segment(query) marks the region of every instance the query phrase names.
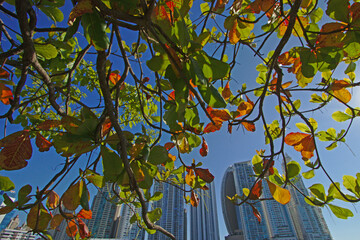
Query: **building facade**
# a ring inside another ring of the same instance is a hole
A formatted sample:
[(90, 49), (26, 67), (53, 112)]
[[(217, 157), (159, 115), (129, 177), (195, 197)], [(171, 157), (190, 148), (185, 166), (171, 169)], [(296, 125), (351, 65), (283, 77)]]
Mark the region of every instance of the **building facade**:
[[(244, 204), (240, 206), (236, 206), (228, 200), (226, 196), (232, 197), (237, 193), (240, 197), (243, 193), (242, 188), (251, 188), (255, 180), (254, 174), (252, 168), (251, 161), (247, 161), (234, 164), (228, 168), (224, 176), (222, 184), (222, 206), (225, 223), (229, 233), (227, 240), (264, 239), (291, 240), (330, 240), (332, 239), (320, 209), (308, 205), (304, 200), (303, 196), (292, 187), (288, 187), (292, 198), (288, 204), (283, 205), (273, 200), (259, 202), (254, 205), (263, 218), (260, 224), (254, 216), (250, 205)], [(307, 195), (308, 193), (300, 176), (294, 184)], [(267, 184), (263, 184), (262, 198), (272, 198), (271, 194)]]
[(144, 240), (145, 236), (145, 230), (138, 227), (137, 223), (131, 224), (130, 221), (131, 217), (133, 216), (135, 212), (141, 215), (141, 209), (139, 208), (135, 208), (133, 205), (123, 204), (121, 210), (120, 218), (119, 219), (116, 230), (115, 237), (116, 239), (127, 240)]
[(199, 206), (195, 208), (196, 207), (190, 207), (190, 239), (203, 240), (220, 240), (219, 235), (219, 230), (217, 212), (216, 199), (215, 190), (215, 186), (214, 182), (207, 185), (209, 189), (205, 191), (201, 189), (198, 193), (200, 200)]
[[(5, 215), (0, 215), (0, 231), (4, 230), (8, 226), (12, 219), (15, 215), (16, 214), (16, 210), (15, 209)], [(9, 197), (11, 200), (15, 201), (16, 198), (16, 194), (14, 190), (6, 192), (6, 193)], [(5, 203), (3, 203), (4, 199), (3, 194), (5, 193), (4, 191), (0, 191), (0, 207), (6, 206), (5, 205)]]
[[(160, 219), (156, 224), (162, 227), (173, 234), (177, 240), (186, 240), (186, 236), (187, 232), (186, 227), (186, 212), (184, 206), (183, 191), (167, 183), (163, 183), (155, 182), (154, 187), (154, 192), (163, 192), (163, 198), (159, 201), (154, 202), (151, 207), (151, 209), (162, 208), (162, 215)], [(154, 233), (156, 234), (148, 234), (148, 240), (168, 240), (167, 236), (159, 232)]]

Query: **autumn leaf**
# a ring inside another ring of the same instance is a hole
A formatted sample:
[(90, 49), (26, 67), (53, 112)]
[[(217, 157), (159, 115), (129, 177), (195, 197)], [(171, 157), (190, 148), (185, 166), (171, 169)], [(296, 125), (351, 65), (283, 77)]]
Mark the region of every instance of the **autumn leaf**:
[(186, 138), (185, 134), (182, 133), (178, 135), (177, 139), (177, 143), (178, 149), (180, 153), (188, 153), (190, 151), (190, 147), (187, 137)]
[(208, 183), (210, 183), (214, 180), (214, 176), (212, 175), (208, 169), (199, 168), (195, 168), (195, 171), (194, 169), (196, 176), (197, 176), (201, 179)]
[(79, 17), (86, 13), (91, 13), (93, 12), (91, 0), (79, 0), (76, 6), (71, 10), (68, 20), (68, 25), (71, 26), (72, 26), (75, 20)]
[(89, 219), (93, 218), (92, 217), (92, 212), (91, 210), (87, 210), (81, 209), (79, 213), (77, 215), (78, 218)]
[(344, 43), (343, 44), (342, 38), (344, 37), (344, 33), (341, 31), (347, 26), (342, 23), (336, 22), (332, 22), (334, 23), (327, 23), (323, 25), (318, 36), (316, 40), (316, 46), (319, 47), (342, 47)]
[(294, 63), (296, 59), (297, 58), (292, 57), (289, 53), (290, 52), (285, 52), (278, 57), (278, 62), (283, 65), (290, 65)]
[(40, 203), (38, 204), (37, 204), (31, 208), (27, 216), (27, 226), (36, 231), (42, 231), (46, 229), (52, 217), (51, 216), (41, 203)]
[(313, 137), (309, 134), (303, 133), (298, 133), (300, 132), (294, 133), (293, 132), (288, 134), (285, 138), (285, 143), (289, 145), (294, 147), (295, 150), (301, 152), (303, 158), (308, 159), (309, 159), (314, 156), (313, 151), (315, 150), (315, 146)]
[(57, 120), (45, 120), (45, 121), (37, 125), (37, 129), (42, 130), (50, 130), (51, 128), (55, 128), (61, 126), (61, 121)]
[(47, 201), (46, 205), (48, 209), (54, 209), (58, 207), (59, 203), (59, 196), (55, 191), (51, 190), (50, 190), (48, 194)]
[(50, 228), (52, 229), (56, 229), (61, 224), (64, 219), (64, 218), (61, 214), (57, 214), (54, 216), (53, 217), (50, 222)]
[(232, 93), (229, 86), (229, 81), (228, 81), (224, 88), (222, 92), (222, 97), (226, 100), (228, 100), (232, 94)]
[(228, 131), (231, 135), (232, 131), (232, 124), (228, 124)]
[(201, 156), (205, 157), (206, 155), (207, 157), (208, 151), (208, 147), (207, 143), (204, 138), (203, 136), (202, 138), (202, 142), (203, 140), (202, 145), (202, 149), (201, 147), (200, 152)]
[(288, 203), (291, 199), (291, 195), (289, 190), (282, 188), (279, 186), (273, 183), (268, 180), (267, 181), (269, 188), (270, 192), (275, 200), (280, 203), (284, 205)]
[(31, 158), (32, 154), (32, 148), (29, 135), (29, 131), (26, 130), (14, 133), (6, 137), (0, 141), (0, 148), (3, 148), (0, 153), (0, 168), (7, 170), (15, 170), (23, 168), (27, 166), (27, 160)]
[(253, 208), (252, 209), (254, 215), (257, 219), (260, 224), (261, 222), (261, 215), (259, 211), (252, 205), (249, 205)]
[(214, 11), (220, 10), (222, 11), (225, 7), (225, 5), (230, 1), (228, 0), (217, 0), (216, 5), (215, 3)]
[(255, 125), (255, 124), (251, 122), (244, 121), (240, 123), (245, 127), (245, 129), (248, 131), (254, 132), (256, 130)]
[[(360, 2), (356, 2), (352, 4), (349, 10), (352, 21), (353, 22), (355, 22), (360, 19)], [(359, 23), (356, 25), (359, 26)]]
[(229, 40), (231, 44), (235, 44), (239, 42), (241, 38), (241, 35), (239, 30), (238, 29), (238, 22), (237, 18), (234, 18), (234, 20), (231, 28), (229, 32)]
[(256, 0), (250, 4), (247, 8), (248, 9), (249, 9), (254, 13), (260, 13), (260, 11), (266, 12), (266, 16), (269, 17), (271, 17), (273, 13), (275, 5), (276, 0)]
[(1, 67), (0, 70), (0, 78), (3, 78), (8, 79), (10, 77), (10, 73)]
[(5, 105), (9, 105), (10, 104), (10, 100), (13, 100), (13, 95), (11, 89), (9, 87), (5, 86), (5, 84), (0, 82), (0, 99)]
[(351, 85), (347, 82), (343, 80), (335, 80), (331, 86), (331, 90), (333, 91), (333, 94), (336, 98), (345, 103), (347, 103), (351, 100), (352, 96), (350, 92), (346, 89), (345, 88)]
[(191, 195), (190, 202), (193, 207), (197, 207), (199, 204), (199, 199), (197, 194), (193, 191), (191, 191)]
[(101, 138), (105, 137), (110, 131), (112, 126), (110, 118), (106, 118), (104, 122), (101, 127)]
[(90, 235), (91, 235), (89, 230), (86, 224), (80, 219), (78, 219), (78, 226), (79, 230), (80, 238), (83, 239), (90, 237)]
[(267, 159), (263, 159), (263, 164), (264, 170), (266, 167), (269, 175), (273, 175), (274, 173), (274, 168), (273, 170), (274, 162), (272, 159), (271, 162)]
[(247, 101), (242, 101), (239, 105), (237, 110), (238, 114), (236, 117), (244, 116), (245, 115), (249, 114), (252, 110), (254, 106), (254, 104), (246, 95)]
[(171, 150), (175, 145), (173, 142), (167, 142), (164, 146), (167, 151)]
[(206, 133), (214, 132), (220, 130), (222, 126), (222, 121), (220, 120), (214, 120), (215, 124), (214, 124), (211, 122), (208, 124), (207, 125), (204, 129), (203, 132)]
[(211, 108), (213, 107), (208, 106), (206, 109), (206, 110), (214, 121), (226, 121), (231, 119), (232, 118), (228, 110), (226, 109), (222, 110), (216, 109)]
[(76, 223), (75, 220), (70, 220), (67, 225), (66, 230), (66, 234), (70, 237), (72, 238), (75, 237), (76, 233), (78, 232), (78, 228)]
[(112, 72), (111, 74), (110, 72), (109, 78), (110, 82), (114, 84), (115, 86), (117, 83), (121, 78), (121, 77), (118, 73), (114, 72)]
[(187, 173), (185, 177), (185, 181), (187, 185), (188, 184), (191, 187), (193, 187), (194, 183), (195, 185), (195, 181), (196, 175), (195, 177), (194, 170), (192, 169), (187, 169)]
[(52, 143), (45, 138), (39, 133), (37, 133), (36, 136), (36, 142), (35, 142), (37, 147), (38, 147), (40, 152), (42, 152), (49, 151), (49, 150), (52, 145)]
[(262, 193), (262, 180), (258, 180), (260, 181), (256, 182), (249, 195), (249, 199), (251, 200), (255, 200), (259, 199)]

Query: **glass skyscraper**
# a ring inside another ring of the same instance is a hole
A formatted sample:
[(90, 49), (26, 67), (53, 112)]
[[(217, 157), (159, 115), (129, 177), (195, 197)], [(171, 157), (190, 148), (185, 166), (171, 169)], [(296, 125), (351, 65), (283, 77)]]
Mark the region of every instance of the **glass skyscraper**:
[[(229, 233), (227, 240), (259, 239), (304, 240), (332, 240), (331, 236), (320, 210), (307, 204), (304, 200), (301, 194), (297, 192), (294, 188), (288, 187), (291, 193), (292, 200), (287, 204), (283, 205), (273, 200), (259, 202), (254, 205), (260, 213), (263, 219), (260, 224), (253, 214), (251, 206), (244, 204), (240, 206), (236, 206), (227, 199), (227, 195), (231, 197), (237, 194), (241, 197), (243, 188), (251, 188), (255, 180), (254, 174), (252, 168), (251, 161), (247, 161), (234, 164), (228, 168), (224, 176), (222, 184), (222, 205), (225, 223)], [(294, 184), (306, 194), (308, 193), (300, 176)], [(266, 182), (263, 186), (262, 198), (270, 198), (272, 197)]]
[(217, 212), (216, 199), (215, 190), (215, 186), (214, 182), (210, 182), (212, 183), (206, 185), (210, 188), (207, 191), (201, 190), (197, 193), (200, 199), (199, 207), (194, 207), (190, 206), (190, 239), (195, 240), (220, 240), (219, 235), (219, 230)]
[[(5, 215), (0, 215), (0, 231), (4, 230), (9, 224), (10, 223), (12, 218), (15, 216), (16, 210), (12, 210), (12, 211), (8, 213)], [(14, 190), (6, 192), (6, 193), (10, 198), (11, 200), (15, 201), (16, 197), (16, 194)], [(0, 191), (0, 207), (2, 207), (6, 205), (3, 203), (4, 199), (3, 194), (5, 193), (4, 191)]]
[[(162, 215), (160, 219), (156, 224), (162, 227), (173, 234), (177, 240), (186, 240), (186, 233), (187, 235), (186, 226), (186, 213), (184, 208), (184, 204), (183, 191), (180, 189), (167, 183), (163, 183), (155, 182), (154, 187), (154, 192), (163, 192), (163, 198), (159, 201), (153, 202), (151, 209), (162, 208)], [(158, 231), (154, 234), (148, 234), (148, 240), (168, 240), (169, 238), (165, 235)]]
[(139, 208), (135, 208), (133, 205), (129, 204), (122, 204), (121, 212), (119, 220), (117, 226), (117, 228), (115, 236), (116, 239), (127, 240), (144, 240), (145, 234), (145, 230), (138, 227), (137, 223), (131, 224), (130, 225), (130, 220), (134, 213), (135, 212), (139, 214), (141, 217), (141, 209)]

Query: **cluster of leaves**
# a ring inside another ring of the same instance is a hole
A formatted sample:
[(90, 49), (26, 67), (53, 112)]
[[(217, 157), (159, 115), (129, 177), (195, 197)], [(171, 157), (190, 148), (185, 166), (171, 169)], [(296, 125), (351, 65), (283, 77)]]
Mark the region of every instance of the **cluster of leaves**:
[[(4, 137), (0, 142), (0, 167), (5, 171), (25, 169), (32, 154), (33, 138), (40, 153), (53, 148), (64, 160), (63, 168), (41, 189), (31, 196), (31, 188), (27, 185), (20, 189), (17, 201), (6, 200), (0, 212), (5, 213), (15, 208), (28, 211), (27, 224), (44, 238), (50, 238), (46, 227), (57, 228), (62, 221), (68, 221), (67, 234), (71, 237), (88, 238), (91, 234), (82, 219), (90, 219), (88, 183), (102, 189), (108, 181), (121, 190), (113, 192), (118, 204), (131, 204), (142, 209), (141, 217), (135, 210), (132, 220), (152, 234), (158, 230), (174, 240), (173, 234), (154, 224), (161, 216), (161, 209), (146, 210), (149, 202), (161, 200), (161, 192), (150, 193), (155, 181), (174, 185), (184, 190), (184, 201), (196, 207), (200, 204), (196, 189), (207, 190), (214, 178), (209, 169), (201, 168), (202, 162), (198, 160), (188, 163), (184, 156), (199, 147), (200, 156), (205, 157), (210, 153), (206, 135), (220, 130), (227, 122), (229, 135), (234, 126), (241, 126), (248, 132), (255, 132), (262, 125), (270, 154), (266, 155), (264, 150), (259, 151), (252, 160), (256, 180), (252, 187), (244, 189), (242, 195), (228, 196), (236, 204), (250, 204), (257, 219), (261, 222), (261, 217), (253, 202), (262, 201), (261, 194), (265, 181), (275, 201), (286, 205), (292, 198), (286, 186), (294, 184), (302, 169), (297, 161), (286, 162), (285, 151), (288, 145), (298, 151), (308, 171), (302, 173), (303, 177), (310, 179), (318, 169), (324, 171), (317, 140), (331, 142), (325, 149), (332, 150), (343, 142), (360, 110), (350, 105), (352, 96), (349, 90), (360, 85), (355, 76), (356, 63), (360, 55), (360, 4), (356, 1), (331, 0), (321, 7), (316, 0), (253, 0), (234, 0), (231, 6), (228, 0), (211, 0), (200, 4), (199, 19), (191, 19), (189, 10), (198, 11), (192, 0), (80, 0), (65, 4), (65, 0), (6, 0), (0, 10), (19, 22), (19, 27), (4, 22), (1, 29), (7, 41), (0, 48), (0, 101), (9, 109), (0, 116), (21, 126), (21, 130)], [(310, 204), (329, 207), (337, 217), (346, 218), (352, 215), (351, 211), (329, 203), (335, 199), (350, 202), (359, 202), (359, 177), (344, 176), (343, 186), (353, 194), (344, 194), (340, 185), (329, 177), (332, 183), (326, 195), (323, 185), (316, 183), (309, 188), (312, 196), (304, 196)], [(255, 67), (259, 76), (248, 84), (258, 83), (256, 87), (248, 89), (245, 82), (239, 90), (233, 82), (241, 45), (253, 51), (261, 63)], [(318, 131), (318, 122), (307, 115), (323, 108), (334, 100), (347, 110), (333, 112), (332, 117), (337, 122), (349, 122), (348, 127), (338, 132), (333, 128)], [(80, 159), (85, 157), (89, 160), (60, 198), (53, 190)], [(6, 191), (13, 189), (14, 185), (9, 178), (0, 175), (0, 189)], [(332, 77), (339, 66), (345, 66), (347, 78), (337, 79)], [(36, 28), (36, 19), (46, 17), (49, 28)], [(66, 27), (61, 27), (64, 17), (62, 9), (71, 8)], [(309, 109), (300, 106), (310, 92), (309, 101), (317, 106)], [(277, 159), (285, 166), (282, 174), (273, 166)], [(266, 54), (262, 47), (271, 41), (275, 47)], [(287, 132), (293, 121), (301, 132)], [(299, 46), (294, 44), (286, 50), (284, 45), (299, 38)], [(274, 112), (267, 114), (264, 110), (272, 107)], [(296, 98), (296, 92), (303, 93), (301, 99)], [(129, 33), (135, 38), (121, 38)], [(165, 134), (171, 140), (163, 140)], [(46, 207), (41, 203), (47, 199)], [(289, 82), (285, 78), (296, 79)]]

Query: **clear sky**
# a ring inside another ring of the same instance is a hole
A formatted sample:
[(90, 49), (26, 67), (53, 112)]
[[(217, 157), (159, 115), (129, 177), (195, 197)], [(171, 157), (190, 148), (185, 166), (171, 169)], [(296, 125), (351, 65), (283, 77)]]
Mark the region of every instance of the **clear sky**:
[[(226, 132), (227, 127), (225, 123), (221, 131), (206, 135), (205, 138), (209, 146), (209, 155), (203, 159), (196, 148), (193, 153), (184, 155), (184, 159), (190, 164), (193, 158), (203, 161), (203, 167), (209, 168), (215, 177), (218, 211), (221, 239), (227, 234), (222, 215), (220, 189), (222, 178), (225, 171), (232, 163), (249, 160), (256, 154), (255, 150), (265, 149), (263, 130), (261, 125), (257, 124), (257, 131), (254, 133), (248, 132), (241, 127), (238, 129), (234, 128), (232, 135)], [(342, 175), (356, 175), (360, 170), (360, 140), (359, 135), (360, 129), (359, 120), (355, 120), (353, 128), (346, 140), (346, 144), (341, 143), (339, 147), (331, 151), (321, 150), (320, 152), (324, 165), (336, 182), (342, 182)], [(54, 150), (44, 153), (37, 153), (35, 146), (33, 156), (26, 168), (17, 171), (7, 172), (2, 171), (0, 175), (10, 176), (18, 189), (25, 184), (30, 183), (34, 186), (42, 187), (51, 176), (61, 169), (63, 160), (56, 154)], [(334, 239), (354, 239), (360, 236), (360, 230), (359, 225), (360, 215), (357, 211), (359, 204), (344, 204), (340, 205), (351, 209), (355, 216), (346, 220), (338, 219), (326, 207), (322, 210), (331, 233)], [(259, 62), (253, 57), (253, 53), (242, 47), (242, 51), (239, 55), (238, 63), (231, 82), (232, 87), (241, 86), (244, 82), (250, 87), (256, 86), (255, 79), (257, 75), (255, 67)], [(344, 110), (343, 107), (336, 103), (324, 108), (321, 112), (314, 114), (309, 113), (308, 117), (312, 117), (319, 120), (319, 129), (325, 130), (332, 126), (338, 130), (346, 127), (346, 123), (340, 124), (331, 119), (331, 114), (336, 110)], [(317, 182), (323, 182), (327, 189), (329, 182), (322, 174), (318, 174), (312, 180), (303, 180), (308, 187)], [(287, 147), (287, 153), (295, 160), (302, 161), (299, 152), (295, 152), (292, 147)], [(352, 92), (353, 97), (350, 103), (356, 106), (360, 106), (360, 92)], [(267, 113), (270, 117), (274, 110), (274, 106), (270, 101), (266, 103), (268, 107)], [(78, 173), (78, 166), (69, 174), (73, 176), (66, 180), (71, 181), (74, 175)], [(8, 107), (0, 104), (0, 114), (4, 113)], [(303, 101), (304, 106), (311, 105), (308, 104), (305, 96), (299, 96)], [(293, 123), (288, 131), (298, 131)], [(7, 131), (8, 134), (16, 130), (8, 126)], [(84, 164), (87, 159), (83, 157), (78, 165)], [(0, 128), (3, 129), (4, 124), (4, 120), (0, 120)], [(339, 78), (343, 77), (342, 71), (337, 71)], [(57, 189), (60, 194), (66, 186)], [(266, 48), (271, 48), (273, 43), (269, 42)], [(320, 143), (320, 148), (326, 146), (326, 143)], [(164, 142), (167, 142), (170, 138), (164, 137)], [(0, 16), (3, 20), (4, 15), (0, 12)], [(249, 94), (250, 99), (254, 99), (253, 95)], [(195, 5), (203, 1), (195, 1)], [(294, 76), (291, 80), (295, 82)], [(0, 137), (4, 137), (1, 132)], [(356, 71), (359, 76), (360, 72)], [(279, 167), (278, 163), (275, 164)]]

